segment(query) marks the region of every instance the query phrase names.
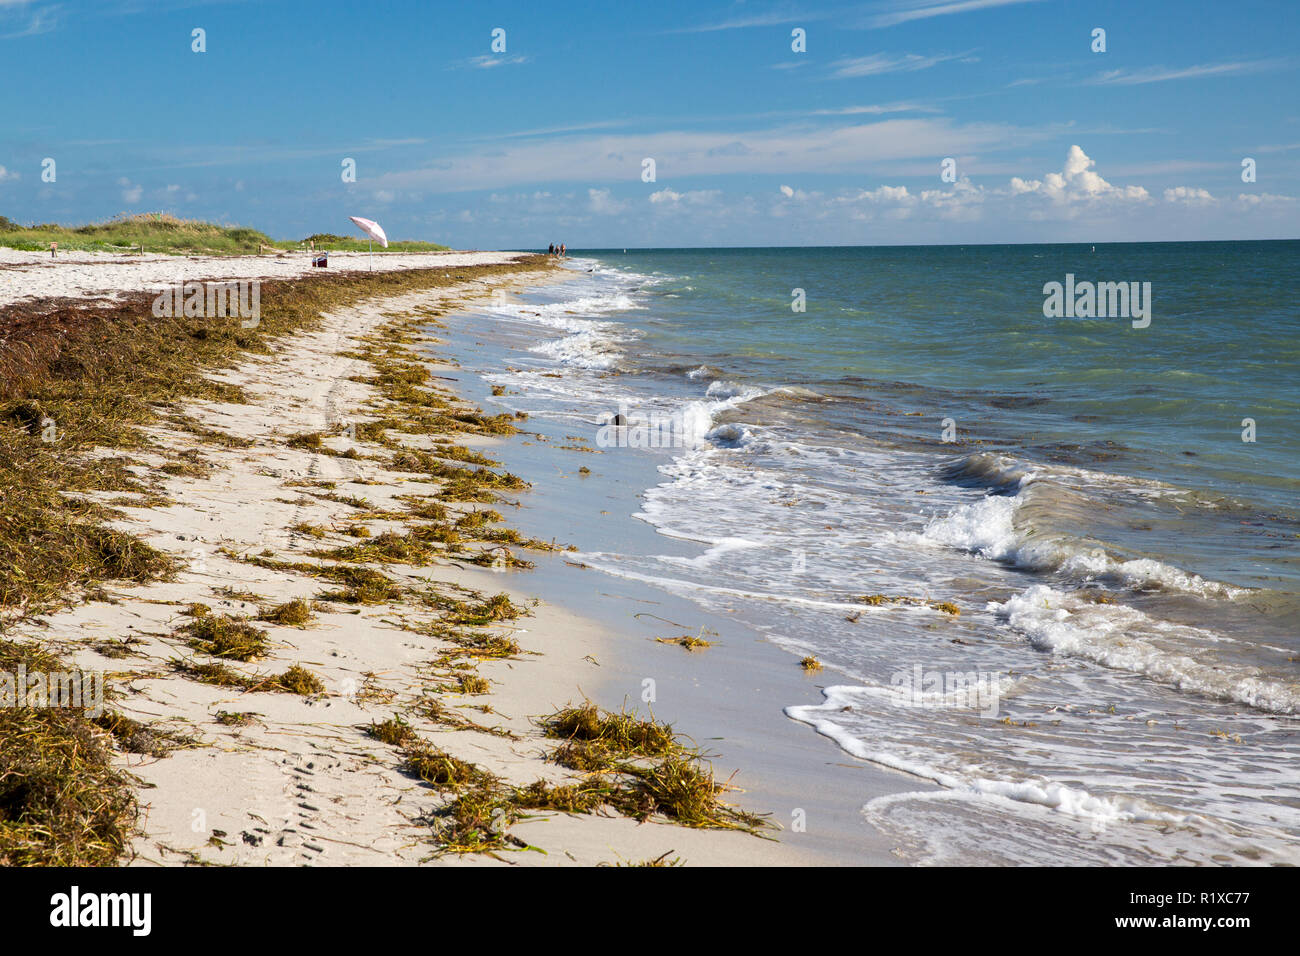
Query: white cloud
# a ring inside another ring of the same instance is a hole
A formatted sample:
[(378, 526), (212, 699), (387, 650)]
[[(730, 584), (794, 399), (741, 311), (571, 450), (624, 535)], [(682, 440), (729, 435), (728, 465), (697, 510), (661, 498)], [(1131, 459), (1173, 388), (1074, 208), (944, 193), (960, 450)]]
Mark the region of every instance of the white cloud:
[(914, 72), (930, 68), (944, 62), (960, 59), (964, 54), (922, 56), (914, 54), (895, 55), (880, 53), (861, 57), (840, 59), (831, 64), (833, 71), (831, 75), (835, 78), (852, 78), (878, 75), (897, 72)]
[(807, 192), (803, 190), (793, 188), (787, 185), (782, 185), (778, 188), (785, 198), (801, 202), (820, 197), (822, 193), (816, 192)]
[(891, 10), (872, 17), (869, 21), (869, 26), (881, 28), (911, 21), (996, 7), (1031, 2), (1038, 2), (1038, 0), (903, 0), (890, 4)]
[(0, 39), (14, 39), (46, 33), (56, 29), (59, 23), (60, 4), (44, 5), (37, 5), (29, 0), (3, 0), (0, 4), (0, 23), (7, 21), (17, 21), (14, 29), (5, 29), (0, 35)]
[(530, 57), (521, 55), (511, 56), (500, 54), (491, 54), (475, 57), (466, 62), (471, 68), (488, 69), (506, 65), (517, 65), (526, 63), (530, 61)]
[(1020, 147), (1049, 135), (1045, 132), (989, 123), (956, 125), (944, 118), (892, 118), (829, 128), (800, 124), (740, 133), (728, 130), (674, 131), (630, 135), (610, 134), (552, 141), (522, 142), (457, 156), (441, 157), (422, 168), (383, 174), (372, 184), (378, 188), (443, 190), (504, 189), (515, 185), (564, 182), (633, 182), (639, 179), (642, 157), (656, 157), (660, 171), (671, 167), (674, 177), (857, 172), (867, 164), (952, 155), (975, 155), (989, 150)]
[(825, 18), (828, 14), (824, 13), (816, 14), (768, 13), (736, 18), (730, 20), (675, 29), (665, 32), (670, 33), (701, 33), (774, 26), (792, 23), (810, 22)]
[(1188, 205), (1207, 205), (1215, 202), (1214, 197), (1206, 190), (1202, 188), (1180, 186), (1165, 189), (1163, 193), (1165, 202), (1178, 203)]
[(896, 103), (892, 104), (867, 105), (847, 107), (832, 109), (816, 109), (809, 115), (826, 116), (849, 115), (876, 115), (900, 112), (913, 112), (936, 113), (940, 112), (938, 108), (909, 103)]
[(649, 201), (654, 204), (669, 207), (679, 204), (698, 205), (707, 205), (717, 200), (721, 195), (720, 190), (696, 190), (680, 193), (668, 188), (650, 194)]
[(1246, 206), (1255, 207), (1269, 205), (1279, 205), (1293, 203), (1297, 201), (1296, 197), (1267, 193), (1258, 194), (1239, 194), (1236, 200)]
[(979, 217), (979, 205), (985, 201), (986, 193), (983, 187), (972, 184), (968, 178), (963, 177), (946, 189), (924, 190), (920, 195), (921, 202), (938, 210), (941, 218), (948, 219), (968, 220)]
[(839, 198), (836, 202), (868, 202), (878, 204), (890, 203), (897, 204), (914, 201), (916, 197), (910, 194), (906, 186), (891, 186), (883, 185), (873, 190), (860, 190), (853, 194)]
[(1240, 61), (1215, 64), (1205, 64), (1182, 68), (1153, 67), (1136, 71), (1120, 69), (1103, 72), (1088, 82), (1094, 85), (1137, 85), (1186, 79), (1193, 79), (1217, 76), (1252, 74), (1288, 68), (1291, 64), (1283, 59), (1275, 58), (1250, 61)]
[[(853, 219), (868, 220), (880, 215), (888, 219), (928, 218), (934, 220), (968, 222), (983, 218), (986, 208), (994, 215), (1012, 213), (1011, 203), (1037, 201), (1040, 207), (1028, 209), (1028, 219), (1074, 218), (1079, 211), (1097, 207), (1104, 203), (1120, 203), (1132, 206), (1150, 201), (1150, 195), (1141, 187), (1120, 187), (1112, 185), (1091, 169), (1095, 163), (1077, 145), (1071, 147), (1061, 173), (1047, 173), (1042, 180), (1028, 180), (1013, 176), (1003, 188), (987, 188), (964, 177), (949, 186), (912, 192), (907, 187), (886, 185), (844, 193), (831, 200), (831, 204), (849, 208)], [(1189, 198), (1194, 191), (1184, 189)]]
[(0, 166), (0, 182), (15, 181), (21, 178), (19, 173), (8, 171), (4, 166)]
[(1010, 181), (1010, 191), (1012, 195), (1035, 194), (1044, 196), (1056, 202), (1066, 203), (1080, 201), (1117, 200), (1146, 201), (1150, 194), (1141, 186), (1115, 187), (1090, 169), (1096, 164), (1078, 145), (1071, 145), (1062, 172), (1046, 174), (1043, 180), (1024, 180), (1014, 176)]
[(967, 177), (946, 188), (910, 192), (907, 187), (883, 185), (871, 190), (863, 189), (837, 197), (832, 203), (846, 204), (859, 210), (856, 218), (872, 218), (871, 208), (879, 208), (887, 218), (900, 219), (910, 217), (915, 210), (928, 209), (939, 219), (971, 220), (980, 216), (980, 207), (989, 193), (983, 187), (972, 184)]

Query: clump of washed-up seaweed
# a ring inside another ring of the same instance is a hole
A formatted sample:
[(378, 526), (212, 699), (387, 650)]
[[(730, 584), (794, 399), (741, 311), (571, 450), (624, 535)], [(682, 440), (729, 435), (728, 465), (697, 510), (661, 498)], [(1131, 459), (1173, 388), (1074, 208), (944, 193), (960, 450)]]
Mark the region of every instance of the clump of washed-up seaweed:
[(190, 636), (189, 646), (212, 656), (247, 662), (267, 655), (269, 649), (267, 632), (253, 625), (245, 619), (222, 614), (200, 614), (182, 628)]
[(608, 810), (640, 820), (656, 817), (689, 827), (743, 830), (757, 834), (771, 825), (759, 816), (722, 802), (719, 796), (731, 788), (718, 782), (703, 756), (683, 742), (670, 726), (625, 711), (605, 712), (588, 702), (560, 709), (539, 722), (546, 736), (563, 741), (550, 754), (551, 761), (583, 775), (571, 783), (540, 780), (518, 786), (430, 746), (400, 716), (369, 727), (370, 735), (401, 749), (404, 769), (453, 796), (423, 815), (437, 853), (498, 853), (505, 850), (536, 849), (510, 833), (510, 827), (540, 810), (578, 814)]
[(960, 616), (960, 608), (954, 603), (950, 601), (935, 601), (907, 596), (899, 596), (876, 594), (858, 596), (853, 599), (856, 603), (860, 603), (875, 607), (887, 605), (898, 605), (925, 606), (953, 616)]
[(264, 610), (259, 616), (259, 620), (283, 626), (304, 627), (314, 619), (313, 609), (308, 601), (301, 599), (296, 599)]

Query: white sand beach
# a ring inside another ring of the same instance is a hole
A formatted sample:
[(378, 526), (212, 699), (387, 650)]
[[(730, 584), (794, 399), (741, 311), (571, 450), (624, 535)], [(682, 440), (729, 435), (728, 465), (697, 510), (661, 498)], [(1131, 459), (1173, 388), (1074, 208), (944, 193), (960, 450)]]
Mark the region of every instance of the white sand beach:
[[(792, 864), (817, 862), (817, 856), (790, 844), (741, 832), (692, 829), (653, 820), (644, 824), (612, 813), (570, 814), (543, 812), (512, 827), (511, 834), (544, 851), (436, 856), (420, 816), (444, 798), (400, 769), (396, 750), (366, 734), (366, 726), (394, 715), (432, 686), (446, 686), (430, 664), (448, 645), (397, 625), (423, 613), (410, 605), (317, 605), (317, 619), (308, 627), (267, 626), (273, 649), (259, 673), (299, 664), (321, 677), (326, 691), (310, 696), (248, 692), (196, 682), (176, 672), (169, 662), (189, 654), (177, 633), (189, 604), (206, 604), (213, 613), (255, 617), (260, 606), (316, 596), (322, 582), (307, 575), (252, 566), (241, 558), (254, 554), (298, 561), (314, 548), (345, 543), (352, 505), (302, 493), (304, 483), (366, 498), (373, 508), (401, 510), (396, 496), (436, 491), (437, 482), (391, 471), (365, 456), (375, 448), (340, 435), (326, 442), (337, 451), (354, 446), (360, 458), (286, 446), (289, 435), (322, 431), (365, 413), (375, 389), (356, 380), (368, 367), (349, 353), (387, 317), (416, 308), (441, 310), (489, 292), (494, 282), (477, 282), (371, 302), (328, 315), (315, 331), (281, 340), (270, 356), (251, 357), (219, 378), (244, 388), (249, 404), (193, 403), (185, 411), (205, 427), (247, 443), (246, 448), (203, 444), (190, 432), (156, 425), (147, 429), (161, 451), (202, 447), (211, 474), (166, 478), (167, 507), (121, 508), (126, 518), (115, 525), (178, 559), (186, 567), (174, 580), (135, 588), (109, 584), (110, 603), (88, 603), (20, 625), (10, 636), (36, 639), (82, 669), (106, 671), (120, 713), (193, 741), (163, 757), (122, 754), (119, 762), (141, 781), (141, 826), (128, 861), (139, 866), (197, 862), (249, 865), (530, 864), (615, 864), (669, 857), (691, 864)], [(578, 776), (545, 760), (546, 744), (534, 719), (577, 701), (613, 652), (602, 627), (541, 602), (528, 615), (494, 629), (515, 639), (524, 652), (513, 660), (483, 661), (477, 671), (492, 683), (491, 696), (450, 698), (458, 714), (497, 731), (455, 730), (405, 713), (417, 731), (438, 747), (521, 787), (541, 778), (565, 784)], [(0, 249), (0, 305), (26, 297), (104, 296), (174, 279), (286, 277), (311, 273), (305, 257), (173, 258), (72, 255), (55, 261)], [(424, 568), (386, 565), (385, 572), (405, 581), (436, 581), (485, 593), (508, 592), (516, 603), (531, 604), (529, 577), (446, 561)], [(453, 267), (511, 261), (511, 253), (461, 253), (425, 256), (375, 256), (376, 268)], [(335, 255), (330, 268), (369, 268), (366, 255)], [(94, 647), (127, 640), (130, 657), (108, 657)], [(322, 541), (292, 529), (303, 525), (329, 529)], [(517, 273), (500, 280), (516, 287), (541, 274)], [(248, 715), (240, 725), (216, 722), (222, 712)], [(401, 528), (401, 521), (376, 521), (372, 533)], [(486, 448), (491, 440), (459, 436), (462, 443)], [(710, 726), (677, 728), (707, 739)], [(488, 713), (460, 708), (489, 702)], [(228, 595), (255, 591), (257, 602)], [(165, 459), (144, 451), (141, 462)], [(428, 441), (403, 435), (403, 445)]]
[(0, 247), (0, 305), (22, 300), (56, 297), (111, 297), (124, 292), (147, 291), (182, 279), (229, 280), (280, 279), (335, 272), (387, 271), (400, 269), (452, 267), (509, 261), (513, 254), (500, 252), (388, 253), (330, 252), (326, 270), (312, 267), (310, 252), (272, 253), (256, 256), (184, 256), (157, 254), (125, 254), (87, 251), (31, 252)]

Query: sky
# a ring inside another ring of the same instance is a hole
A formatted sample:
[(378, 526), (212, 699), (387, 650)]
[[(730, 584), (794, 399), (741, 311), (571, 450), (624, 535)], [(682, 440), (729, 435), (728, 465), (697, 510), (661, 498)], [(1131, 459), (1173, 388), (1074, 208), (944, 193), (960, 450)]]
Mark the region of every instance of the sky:
[(1300, 237), (1300, 1), (873, 0), (859, 3), (677, 0), (525, 3), (362, 0), (0, 0), (0, 214), (22, 223), (84, 223), (147, 210), (256, 227), (280, 239), (351, 231), (350, 214), (377, 219), (393, 238), (434, 240), (460, 248), (764, 246), (1259, 239)]

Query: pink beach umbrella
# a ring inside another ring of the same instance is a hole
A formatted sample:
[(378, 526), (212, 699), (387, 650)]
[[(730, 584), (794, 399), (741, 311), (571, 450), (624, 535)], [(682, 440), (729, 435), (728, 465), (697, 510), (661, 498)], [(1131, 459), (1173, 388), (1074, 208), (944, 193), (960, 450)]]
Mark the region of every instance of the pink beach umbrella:
[(365, 232), (371, 241), (370, 250), (370, 257), (371, 271), (373, 271), (373, 241), (379, 241), (384, 248), (388, 248), (388, 241), (385, 233), (381, 226), (375, 221), (361, 217), (351, 216), (351, 221), (364, 232)]

